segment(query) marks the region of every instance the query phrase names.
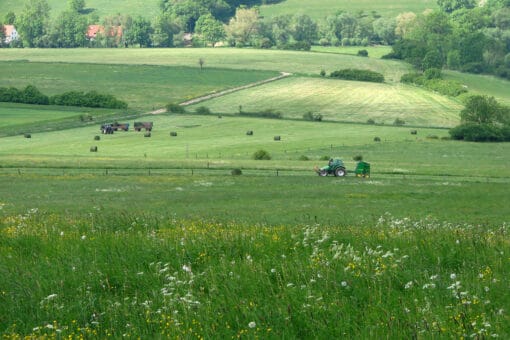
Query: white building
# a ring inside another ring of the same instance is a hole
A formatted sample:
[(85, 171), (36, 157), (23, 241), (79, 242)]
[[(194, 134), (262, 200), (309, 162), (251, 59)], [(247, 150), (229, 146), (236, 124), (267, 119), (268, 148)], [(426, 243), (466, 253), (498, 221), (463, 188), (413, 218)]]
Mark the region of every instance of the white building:
[(5, 34), (5, 43), (7, 44), (18, 39), (18, 33), (14, 26), (15, 25), (3, 25), (3, 29)]

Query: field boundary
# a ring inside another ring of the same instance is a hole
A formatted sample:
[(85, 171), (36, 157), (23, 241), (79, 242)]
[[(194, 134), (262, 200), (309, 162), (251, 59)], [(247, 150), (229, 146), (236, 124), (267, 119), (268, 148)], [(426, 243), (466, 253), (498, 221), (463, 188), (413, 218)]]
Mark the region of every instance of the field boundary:
[[(199, 97), (179, 103), (180, 106), (187, 106), (195, 104), (215, 98), (227, 95), (235, 92), (254, 87), (262, 85), (282, 79), (288, 77), (292, 75), (292, 73), (286, 72), (280, 72), (280, 75), (278, 76), (255, 82), (251, 83), (241, 86), (229, 89), (224, 90)], [(151, 114), (158, 114), (165, 113), (167, 109), (164, 108), (149, 112)]]

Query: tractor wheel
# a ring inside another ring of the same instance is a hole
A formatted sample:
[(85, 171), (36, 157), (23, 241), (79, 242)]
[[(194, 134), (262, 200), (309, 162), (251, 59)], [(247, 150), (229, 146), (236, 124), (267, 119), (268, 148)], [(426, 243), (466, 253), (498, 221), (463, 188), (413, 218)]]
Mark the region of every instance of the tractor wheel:
[(344, 168), (337, 168), (335, 171), (335, 176), (340, 177), (344, 177), (346, 174), (346, 172)]
[(325, 170), (320, 170), (318, 173), (319, 176), (323, 177), (327, 176), (327, 171)]

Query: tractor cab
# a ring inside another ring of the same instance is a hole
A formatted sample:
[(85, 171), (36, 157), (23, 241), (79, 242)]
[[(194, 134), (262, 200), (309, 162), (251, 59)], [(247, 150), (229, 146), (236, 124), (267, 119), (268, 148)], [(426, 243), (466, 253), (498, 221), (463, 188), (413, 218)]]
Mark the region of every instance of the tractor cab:
[(321, 168), (317, 168), (316, 171), (320, 177), (321, 176), (333, 175), (337, 177), (342, 177), (346, 175), (347, 173), (343, 161), (340, 159), (330, 159), (327, 166), (325, 166)]

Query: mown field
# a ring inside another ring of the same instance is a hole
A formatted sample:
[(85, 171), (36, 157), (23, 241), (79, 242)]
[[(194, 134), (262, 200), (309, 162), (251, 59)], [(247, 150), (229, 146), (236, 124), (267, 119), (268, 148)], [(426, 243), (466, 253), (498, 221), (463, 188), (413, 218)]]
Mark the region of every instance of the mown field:
[(258, 112), (271, 109), (281, 113), (286, 118), (302, 119), (304, 113), (311, 112), (322, 115), (324, 120), (333, 121), (365, 122), (372, 118), (375, 122), (391, 125), (398, 118), (403, 120), (409, 125), (453, 127), (459, 123), (459, 113), (462, 108), (460, 103), (452, 99), (411, 86), (356, 82), (322, 78), (292, 77), (262, 86), (248, 89), (191, 106), (191, 111), (200, 106), (206, 106), (215, 112), (238, 113), (240, 104), (245, 112)]
[[(66, 50), (52, 51), (32, 49), (1, 53), (8, 86), (19, 86), (35, 78), (43, 89), (88, 88), (95, 77), (116, 94), (126, 92), (133, 107), (148, 108), (159, 103), (157, 98), (186, 98), (289, 71), (298, 75), (186, 108), (192, 113), (124, 116), (111, 112), (11, 104), (0, 104), (0, 133), (11, 127), (32, 133), (29, 139), (19, 134), (0, 138), (0, 336), (5, 339), (40, 338), (469, 338), (510, 337), (508, 280), (510, 267), (509, 218), (510, 152), (508, 143), (467, 143), (448, 140), (447, 128), (414, 127), (408, 124), (450, 126), (457, 120), (458, 102), (416, 88), (399, 85), (397, 77), (409, 69), (405, 64), (338, 54), (217, 49), (203, 50), (108, 50)], [(328, 70), (356, 64), (361, 67), (374, 68), (388, 75), (388, 83), (378, 85), (322, 79), (316, 75), (321, 68)], [(101, 135), (100, 122), (110, 118), (120, 122), (153, 121), (151, 137), (132, 131)], [(329, 157), (342, 158), (349, 172), (346, 178), (318, 177), (312, 168), (324, 165)], [(261, 108), (282, 109), (285, 120), (239, 117), (239, 104), (247, 111)], [(506, 97), (505, 82), (492, 82), (492, 78), (479, 77), (479, 90), (486, 81), (488, 93)], [(372, 164), (371, 178), (353, 176), (357, 154)], [(307, 122), (300, 118), (307, 108), (320, 108), (329, 121)], [(273, 158), (262, 162), (251, 158), (258, 149), (266, 149)], [(198, 82), (198, 58), (205, 57), (207, 75)], [(199, 105), (210, 106), (212, 115), (193, 115)], [(339, 120), (365, 121), (372, 114), (378, 124), (343, 123)], [(409, 126), (392, 126), (398, 112)], [(241, 176), (232, 176), (231, 169), (241, 169)], [(79, 119), (91, 113), (92, 122)], [(91, 75), (79, 73), (80, 68), (88, 69)], [(32, 62), (11, 62), (21, 58)]]
[(280, 15), (299, 13), (308, 15), (315, 19), (322, 19), (339, 11), (345, 11), (355, 13), (363, 11), (369, 14), (373, 11), (386, 17), (395, 17), (399, 14), (405, 12), (411, 12), (420, 13), (427, 9), (434, 9), (438, 7), (436, 1), (430, 0), (380, 0), (376, 1), (360, 0), (356, 1), (340, 0), (323, 0), (317, 1), (295, 0), (287, 0), (274, 5), (265, 5), (261, 6), (261, 14), (266, 17), (272, 17)]

